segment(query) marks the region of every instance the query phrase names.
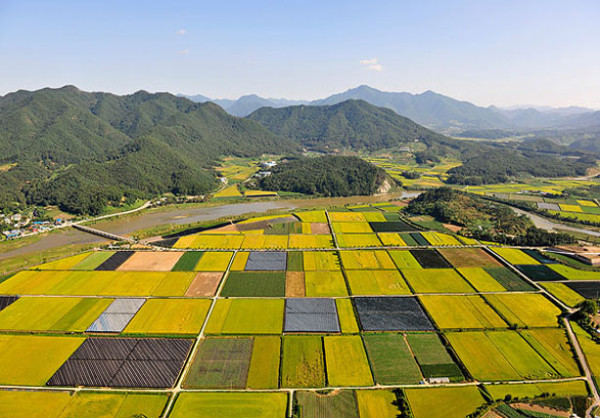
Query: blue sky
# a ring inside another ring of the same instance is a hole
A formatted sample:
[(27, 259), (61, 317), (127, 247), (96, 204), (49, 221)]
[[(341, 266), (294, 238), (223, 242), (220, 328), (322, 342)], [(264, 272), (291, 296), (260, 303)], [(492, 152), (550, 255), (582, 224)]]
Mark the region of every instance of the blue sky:
[(233, 98), (252, 93), (268, 97), (316, 99), (364, 84), (388, 91), (422, 92), (428, 89), (481, 105), (501, 105), (528, 104), (557, 106), (578, 105), (600, 108), (600, 0), (570, 0), (374, 1), (176, 1), (58, 1), (0, 0), (0, 95), (16, 90), (73, 84), (84, 90), (130, 93), (140, 89)]

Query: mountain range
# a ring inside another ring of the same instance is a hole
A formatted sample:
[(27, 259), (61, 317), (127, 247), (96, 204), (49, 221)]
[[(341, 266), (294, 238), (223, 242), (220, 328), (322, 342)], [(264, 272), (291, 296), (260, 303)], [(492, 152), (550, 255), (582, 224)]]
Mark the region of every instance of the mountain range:
[[(480, 129), (527, 130), (549, 128), (555, 129), (600, 128), (600, 112), (584, 108), (546, 108), (542, 107), (512, 108), (505, 109), (493, 106), (483, 107), (459, 100), (431, 91), (415, 94), (404, 92), (384, 92), (365, 85), (319, 100), (307, 101), (294, 101), (283, 99), (270, 99), (252, 95), (243, 96), (236, 100), (219, 99), (213, 100), (231, 114), (243, 117), (262, 107), (271, 107), (276, 108), (302, 104), (316, 106), (337, 104), (349, 100), (363, 100), (375, 106), (388, 108), (403, 116), (440, 133), (455, 134), (468, 130)], [(208, 97), (200, 95), (186, 96), (194, 101), (202, 102), (211, 101)]]

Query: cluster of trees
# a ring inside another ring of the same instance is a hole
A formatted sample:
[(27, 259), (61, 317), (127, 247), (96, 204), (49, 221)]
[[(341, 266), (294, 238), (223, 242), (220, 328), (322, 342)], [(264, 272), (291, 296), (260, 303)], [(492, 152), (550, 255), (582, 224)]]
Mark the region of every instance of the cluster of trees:
[(482, 199), (474, 195), (469, 194), (446, 187), (442, 187), (423, 193), (411, 201), (407, 208), (410, 213), (430, 215), (442, 222), (451, 223), (464, 227), (462, 233), (481, 240), (492, 241), (514, 245), (532, 245), (539, 246), (571, 243), (576, 240), (568, 234), (547, 232), (534, 226), (526, 216), (517, 214), (509, 207)]
[(524, 176), (543, 177), (554, 177), (577, 176), (585, 175), (587, 169), (593, 165), (591, 161), (596, 161), (593, 157), (586, 156), (578, 159), (562, 158), (531, 152), (523, 152), (507, 149), (496, 149), (465, 160), (461, 166), (453, 168), (448, 171), (449, 177), (447, 181), (451, 184), (479, 185), (484, 184), (503, 183), (508, 181), (512, 177)]
[(325, 196), (336, 196), (369, 195), (374, 194), (388, 177), (385, 171), (357, 157), (345, 156), (321, 156), (323, 157), (294, 159), (276, 166), (270, 176), (261, 179), (260, 185), (264, 190), (286, 191)]

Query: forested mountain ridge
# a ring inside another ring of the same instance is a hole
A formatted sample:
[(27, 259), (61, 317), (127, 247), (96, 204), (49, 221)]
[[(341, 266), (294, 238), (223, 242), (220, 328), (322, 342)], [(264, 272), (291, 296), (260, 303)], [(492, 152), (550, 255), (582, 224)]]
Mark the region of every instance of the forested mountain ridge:
[(10, 205), (12, 201), (42, 204), (55, 203), (72, 212), (93, 213), (100, 210), (100, 205), (126, 197), (147, 196), (168, 192), (187, 194), (207, 193), (215, 184), (214, 175), (208, 170), (213, 161), (224, 155), (255, 156), (269, 152), (294, 152), (299, 148), (292, 141), (274, 135), (256, 122), (231, 116), (213, 103), (200, 104), (166, 93), (151, 94), (143, 91), (130, 95), (121, 96), (105, 93), (87, 93), (70, 86), (57, 89), (44, 89), (32, 92), (19, 91), (0, 98), (0, 165), (15, 164), (17, 166), (0, 172), (0, 206)]

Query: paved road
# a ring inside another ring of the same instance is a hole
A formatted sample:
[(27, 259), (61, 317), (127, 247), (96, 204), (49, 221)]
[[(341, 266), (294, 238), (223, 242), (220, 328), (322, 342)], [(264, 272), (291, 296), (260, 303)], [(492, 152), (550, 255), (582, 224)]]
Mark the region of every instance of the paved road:
[(523, 214), (529, 217), (532, 221), (536, 227), (549, 231), (554, 232), (562, 230), (586, 234), (591, 236), (600, 237), (600, 232), (595, 231), (587, 229), (573, 227), (558, 223), (556, 223), (532, 213), (510, 206), (514, 211), (519, 214)]

